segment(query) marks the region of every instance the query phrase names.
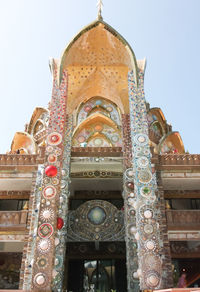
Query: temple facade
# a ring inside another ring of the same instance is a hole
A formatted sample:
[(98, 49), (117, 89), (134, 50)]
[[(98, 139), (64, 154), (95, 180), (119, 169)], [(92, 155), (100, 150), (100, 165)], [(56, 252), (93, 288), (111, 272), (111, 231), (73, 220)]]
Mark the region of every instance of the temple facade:
[(200, 155), (186, 153), (180, 134), (168, 124), (161, 108), (151, 108), (145, 99), (144, 88), (145, 60), (137, 60), (131, 47), (122, 36), (103, 20), (100, 12), (98, 19), (78, 33), (64, 51), (59, 60), (51, 59), (50, 66), (53, 78), (52, 98), (47, 108), (36, 107), (24, 132), (17, 132), (12, 141), (10, 153), (0, 155), (0, 289), (15, 289), (27, 291), (118, 292), (165, 289), (176, 286), (181, 272), (187, 272), (187, 286), (192, 287), (199, 284), (200, 270)]

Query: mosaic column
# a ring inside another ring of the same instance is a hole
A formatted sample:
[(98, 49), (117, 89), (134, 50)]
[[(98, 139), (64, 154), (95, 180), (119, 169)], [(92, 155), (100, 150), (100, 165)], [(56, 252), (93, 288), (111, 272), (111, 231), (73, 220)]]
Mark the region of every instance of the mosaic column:
[(123, 183), (124, 212), (125, 228), (126, 255), (127, 273), (127, 288), (129, 292), (140, 292), (137, 269), (138, 270), (137, 245), (135, 238), (136, 227), (135, 210), (133, 206), (135, 201), (134, 185), (133, 182), (134, 172), (132, 166), (132, 156), (130, 128), (130, 116), (127, 114), (122, 115), (123, 139), (123, 166), (124, 170)]
[(36, 178), (36, 182), (34, 179), (34, 187), (29, 200), (29, 212), (27, 225), (28, 225), (29, 232), (31, 236), (28, 235), (27, 241), (24, 246), (22, 263), (20, 273), (20, 289), (26, 290), (30, 289), (31, 285), (32, 273), (33, 255), (36, 243), (37, 231), (38, 222), (39, 218), (38, 213), (38, 209), (40, 205), (41, 197), (41, 189), (44, 170), (44, 166), (39, 164)]
[(61, 186), (60, 194), (58, 212), (59, 219), (57, 232), (55, 236), (55, 257), (53, 273), (52, 290), (56, 292), (61, 292), (63, 287), (63, 283), (65, 264), (66, 245), (67, 233), (67, 227), (68, 201), (70, 194), (69, 188), (70, 180), (70, 170), (71, 148), (72, 134), (73, 120), (71, 115), (67, 117), (64, 143), (63, 162), (62, 169)]
[(57, 213), (60, 200), (60, 193), (63, 175), (62, 171), (66, 169), (63, 163), (63, 155), (65, 139), (65, 130), (68, 125), (66, 127), (66, 116), (67, 84), (67, 77), (65, 72), (63, 72), (63, 77), (59, 86), (57, 82), (57, 70), (54, 64), (53, 77), (53, 87), (52, 98), (50, 106), (50, 115), (49, 124), (47, 132), (45, 159), (44, 167), (44, 171), (41, 189), (41, 199), (40, 204), (38, 207), (38, 224), (35, 230), (36, 238), (36, 242), (32, 256), (33, 262), (31, 266), (31, 273), (32, 277), (30, 285), (25, 285), (27, 290), (42, 291), (51, 291), (52, 287), (51, 283), (54, 277), (56, 276), (54, 272), (54, 261), (56, 250), (55, 245), (59, 242), (59, 237), (57, 233), (57, 230), (62, 228), (64, 224), (64, 220)]
[(157, 186), (155, 173), (153, 173), (151, 165), (151, 154), (149, 145), (148, 128), (146, 108), (143, 84), (144, 76), (142, 71), (139, 71), (139, 79), (138, 84), (136, 84), (133, 72), (129, 72), (128, 78), (129, 92), (130, 117), (131, 125), (131, 134), (133, 158), (134, 180), (134, 192), (136, 197), (133, 204), (136, 214), (136, 222), (135, 239), (137, 240), (138, 250), (138, 264), (139, 268), (137, 272), (140, 280), (140, 290), (149, 289), (159, 289), (162, 285), (162, 270), (161, 249), (163, 245), (161, 238), (160, 240), (159, 224), (158, 222), (160, 217), (159, 206), (157, 196)]

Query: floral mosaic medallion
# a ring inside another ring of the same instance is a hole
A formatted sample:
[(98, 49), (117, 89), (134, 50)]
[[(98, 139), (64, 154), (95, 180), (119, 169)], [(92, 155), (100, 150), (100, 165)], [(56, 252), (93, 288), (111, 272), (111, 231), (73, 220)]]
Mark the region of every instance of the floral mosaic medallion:
[(49, 239), (42, 239), (38, 241), (37, 248), (42, 254), (45, 254), (49, 252), (51, 247), (51, 243)]
[(156, 246), (156, 245), (155, 241), (151, 240), (149, 240), (145, 242), (145, 247), (147, 251), (150, 250), (148, 251), (155, 250)]
[(47, 238), (51, 237), (51, 236), (53, 233), (53, 226), (49, 223), (43, 223), (43, 224), (39, 226), (38, 233), (38, 235), (42, 238)]
[(138, 178), (141, 183), (149, 183), (151, 181), (152, 177), (152, 175), (150, 171), (148, 170), (140, 170), (138, 173)]
[(43, 196), (47, 199), (51, 199), (55, 197), (56, 195), (56, 190), (54, 186), (48, 185), (48, 186), (44, 188), (43, 192)]
[(62, 150), (58, 147), (55, 147), (54, 150), (55, 155), (60, 156), (62, 154)]
[(48, 135), (47, 140), (48, 144), (54, 146), (58, 145), (62, 142), (62, 138), (61, 134), (60, 134), (57, 132), (52, 132), (52, 133)]
[(50, 208), (46, 208), (42, 210), (40, 216), (40, 218), (44, 221), (48, 221), (53, 219), (54, 217), (54, 211)]
[(54, 151), (52, 150), (55, 149), (51, 146), (47, 146), (46, 149), (46, 151), (50, 153)]
[(94, 145), (98, 147), (102, 146), (103, 142), (104, 141), (100, 138), (96, 138), (94, 141)]
[(38, 267), (39, 268), (43, 269), (47, 266), (48, 262), (46, 257), (40, 257), (37, 259), (37, 263)]
[(149, 162), (148, 158), (147, 158), (144, 156), (140, 157), (139, 157), (137, 161), (138, 166), (142, 168), (146, 168), (149, 164)]
[(136, 134), (134, 138), (135, 143), (140, 146), (144, 146), (148, 144), (149, 139), (147, 135), (146, 134), (138, 133), (140, 134)]
[(42, 288), (46, 286), (48, 281), (48, 279), (46, 275), (47, 274), (41, 273), (37, 273), (34, 278), (34, 283), (38, 288)]
[(48, 162), (51, 163), (56, 163), (57, 161), (57, 156), (53, 154), (50, 154), (48, 157)]
[(151, 224), (145, 224), (144, 227), (144, 232), (147, 234), (152, 234), (154, 231), (154, 226)]
[(154, 213), (151, 207), (147, 205), (142, 205), (139, 210), (140, 214), (140, 216), (147, 219), (151, 219), (152, 218)]
[(52, 184), (56, 186), (60, 183), (59, 182), (58, 178), (53, 178), (52, 180)]

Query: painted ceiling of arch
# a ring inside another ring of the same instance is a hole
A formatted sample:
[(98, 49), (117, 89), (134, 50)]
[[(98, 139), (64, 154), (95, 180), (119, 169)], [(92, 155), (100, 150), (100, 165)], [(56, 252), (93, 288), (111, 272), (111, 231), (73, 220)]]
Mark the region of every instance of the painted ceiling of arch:
[(91, 99), (87, 102), (82, 104), (79, 109), (77, 116), (77, 125), (74, 133), (72, 145), (76, 147), (122, 147), (121, 122), (119, 110), (117, 106), (110, 101), (97, 97)]

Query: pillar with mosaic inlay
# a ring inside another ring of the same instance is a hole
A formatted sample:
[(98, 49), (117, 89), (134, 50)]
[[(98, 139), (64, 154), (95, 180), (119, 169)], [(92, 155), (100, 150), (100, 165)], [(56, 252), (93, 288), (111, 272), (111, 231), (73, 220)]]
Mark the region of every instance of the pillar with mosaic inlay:
[[(67, 210), (68, 206), (69, 184), (69, 172), (71, 145), (71, 137), (72, 121), (70, 117), (67, 117), (66, 111), (67, 97), (67, 72), (63, 72), (61, 83), (58, 85), (57, 76), (57, 69), (55, 64), (53, 64), (53, 87), (52, 98), (50, 106), (50, 113), (49, 124), (47, 132), (45, 159), (43, 176), (40, 189), (40, 203), (37, 207), (38, 217), (38, 223), (34, 230), (35, 243), (33, 247), (30, 245), (27, 253), (29, 273), (29, 279), (24, 279), (23, 289), (38, 291), (52, 291), (52, 286), (55, 291), (62, 291), (62, 283), (63, 261), (61, 263), (60, 258), (64, 259), (65, 249), (65, 239)], [(32, 251), (30, 256), (28, 251)], [(30, 235), (31, 238), (31, 230)]]
[(125, 231), (126, 253), (127, 277), (127, 288), (129, 292), (135, 292), (140, 291), (137, 271), (138, 269), (137, 247), (137, 243), (135, 239), (134, 235), (136, 231), (136, 224), (134, 204), (135, 200), (134, 186), (133, 182), (134, 172), (132, 166), (132, 150), (131, 146), (130, 125), (130, 118), (129, 114), (123, 114), (122, 117), (123, 139), (123, 167), (124, 171), (123, 180), (123, 187), (124, 209)]
[(140, 282), (140, 289), (157, 289), (162, 287), (162, 263), (161, 254), (163, 243), (160, 236), (159, 225), (160, 211), (157, 196), (157, 186), (155, 173), (153, 173), (151, 165), (151, 154), (149, 145), (148, 128), (145, 99), (144, 94), (143, 80), (144, 76), (143, 72), (139, 70), (138, 75), (138, 83), (135, 82), (136, 79), (133, 72), (129, 72), (128, 78), (129, 94), (130, 116), (132, 151), (134, 175), (134, 188), (135, 198), (133, 204), (136, 215), (136, 223), (135, 238), (137, 241), (138, 265), (139, 268), (137, 272)]

